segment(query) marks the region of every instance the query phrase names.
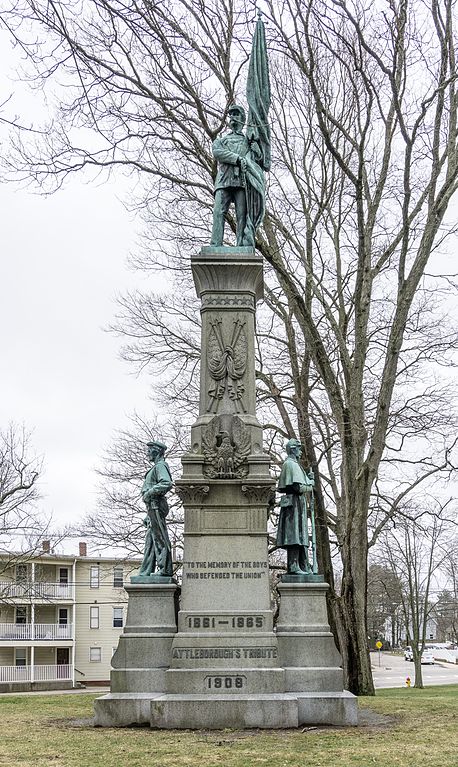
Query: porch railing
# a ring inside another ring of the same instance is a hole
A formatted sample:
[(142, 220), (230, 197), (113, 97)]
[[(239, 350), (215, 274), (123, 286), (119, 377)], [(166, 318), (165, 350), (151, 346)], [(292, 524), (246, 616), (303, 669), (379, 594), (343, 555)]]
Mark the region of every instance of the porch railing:
[(46, 681), (72, 680), (71, 665), (37, 665), (29, 666), (0, 666), (0, 682), (15, 683), (37, 681), (41, 682)]
[(2, 581), (0, 584), (0, 598), (28, 598), (51, 599), (56, 600), (73, 599), (74, 590), (72, 584), (64, 584), (55, 582), (26, 581), (19, 583), (15, 583), (11, 581)]
[(72, 624), (61, 625), (56, 623), (50, 624), (35, 623), (35, 624), (28, 623), (24, 624), (0, 623), (0, 641), (49, 640), (55, 640), (72, 639)]

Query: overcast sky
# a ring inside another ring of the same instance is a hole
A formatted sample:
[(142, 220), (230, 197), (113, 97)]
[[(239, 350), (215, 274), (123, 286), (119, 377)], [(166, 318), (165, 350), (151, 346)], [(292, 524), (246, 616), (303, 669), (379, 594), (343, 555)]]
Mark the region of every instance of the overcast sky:
[[(0, 429), (13, 421), (32, 431), (31, 446), (35, 453), (43, 456), (45, 469), (41, 483), (43, 511), (52, 512), (57, 524), (73, 522), (95, 507), (97, 478), (93, 470), (116, 429), (127, 425), (128, 417), (134, 410), (145, 416), (154, 408), (148, 398), (149, 382), (147, 377), (137, 378), (127, 364), (119, 359), (120, 340), (103, 330), (114, 319), (116, 295), (134, 287), (155, 288), (153, 275), (145, 277), (128, 269), (126, 261), (138, 241), (140, 222), (123, 207), (122, 200), (128, 199), (129, 187), (122, 178), (103, 185), (85, 184), (81, 177), (75, 177), (60, 192), (46, 198), (12, 185), (0, 184), (1, 236), (0, 280), (1, 373), (0, 380)], [(26, 124), (36, 118), (41, 105), (39, 98), (32, 97), (16, 79), (18, 56), (10, 47), (7, 35), (0, 28), (0, 102), (13, 93), (13, 101), (3, 110), (5, 115), (18, 114)], [(3, 129), (0, 137), (4, 140), (7, 132)]]
[(139, 283), (141, 278), (127, 270), (125, 260), (136, 238), (136, 224), (116, 197), (116, 186), (93, 187), (74, 182), (67, 189), (47, 198), (31, 195), (8, 186), (0, 187), (0, 204), (2, 215), (1, 299), (0, 303), (1, 351), (1, 371), (0, 423), (4, 427), (11, 419), (33, 430), (32, 442), (35, 450), (45, 457), (45, 473), (41, 484), (45, 496), (41, 505), (60, 521), (72, 521), (94, 507), (94, 465), (115, 428), (126, 424), (126, 416), (135, 409), (142, 413), (148, 413), (148, 380), (136, 378), (118, 357), (120, 341), (102, 330), (114, 316), (114, 294)]

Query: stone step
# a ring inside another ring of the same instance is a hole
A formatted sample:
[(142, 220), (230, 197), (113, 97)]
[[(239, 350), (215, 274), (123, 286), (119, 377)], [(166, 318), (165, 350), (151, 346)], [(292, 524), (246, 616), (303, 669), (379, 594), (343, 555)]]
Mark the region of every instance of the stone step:
[(155, 699), (163, 696), (163, 692), (144, 693), (138, 692), (131, 693), (123, 692), (110, 693), (96, 699), (94, 703), (94, 726), (108, 727), (149, 726), (151, 718), (151, 702)]
[(129, 668), (121, 669), (112, 669), (110, 676), (110, 688), (113, 693), (132, 693), (136, 692), (143, 693), (151, 693), (159, 691), (165, 691), (166, 687), (165, 676), (166, 668)]
[(207, 696), (197, 695), (169, 695), (162, 696), (151, 701), (151, 727), (158, 729), (222, 729), (265, 728), (272, 729), (298, 727), (298, 705), (296, 696), (287, 694), (251, 695), (224, 695), (215, 694)]
[(136, 725), (167, 729), (220, 729), (231, 728), (238, 729), (259, 727), (276, 729), (297, 727), (306, 724), (328, 724), (342, 726), (355, 726), (357, 722), (357, 698), (347, 691), (339, 692), (320, 692), (247, 695), (249, 694), (176, 695), (159, 692), (151, 693), (110, 693), (95, 700), (95, 725), (105, 727), (123, 727)]

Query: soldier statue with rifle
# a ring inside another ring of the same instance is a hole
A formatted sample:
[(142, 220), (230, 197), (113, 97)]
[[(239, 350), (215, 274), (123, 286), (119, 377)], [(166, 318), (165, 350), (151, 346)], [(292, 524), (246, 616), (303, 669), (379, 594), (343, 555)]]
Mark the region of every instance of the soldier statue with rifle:
[[(317, 570), (314, 503), (313, 490), (315, 485), (313, 472), (306, 473), (299, 462), (302, 452), (302, 445), (297, 439), (290, 439), (286, 445), (287, 457), (282, 467), (277, 488), (282, 495), (280, 502), (280, 512), (277, 533), (277, 547), (287, 549), (287, 574), (296, 576), (317, 575)], [(309, 519), (312, 549), (312, 564), (310, 564), (308, 555), (310, 542), (309, 529)]]
[(169, 509), (165, 495), (172, 488), (173, 483), (168, 465), (164, 459), (166, 445), (158, 441), (147, 442), (147, 455), (153, 465), (146, 475), (141, 492), (143, 500), (147, 508), (147, 516), (144, 521), (146, 528), (146, 535), (143, 561), (139, 571), (139, 576), (149, 576), (172, 577), (172, 567), (171, 546), (166, 525), (166, 519)]

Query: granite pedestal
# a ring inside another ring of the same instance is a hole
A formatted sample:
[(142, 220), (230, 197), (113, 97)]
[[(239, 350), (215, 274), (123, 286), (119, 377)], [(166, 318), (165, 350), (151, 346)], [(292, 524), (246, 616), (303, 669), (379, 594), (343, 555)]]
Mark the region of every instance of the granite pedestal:
[(356, 723), (356, 699), (343, 690), (341, 663), (326, 618), (326, 583), (280, 583), (280, 610), (277, 628), (273, 627), (267, 543), (268, 504), (275, 487), (268, 456), (263, 451), (262, 430), (255, 413), (255, 307), (263, 291), (262, 259), (249, 248), (204, 248), (191, 262), (196, 289), (201, 300), (202, 346), (199, 417), (191, 430), (191, 450), (182, 457), (183, 475), (175, 484), (184, 504), (184, 553), (180, 608), (175, 623), (174, 584), (133, 584), (128, 587), (129, 609), (125, 631), (113, 660), (111, 694), (96, 701), (96, 723), (105, 727), (147, 723), (156, 728), (195, 728), (254, 727), (275, 728), (296, 727), (304, 723), (349, 725)]

